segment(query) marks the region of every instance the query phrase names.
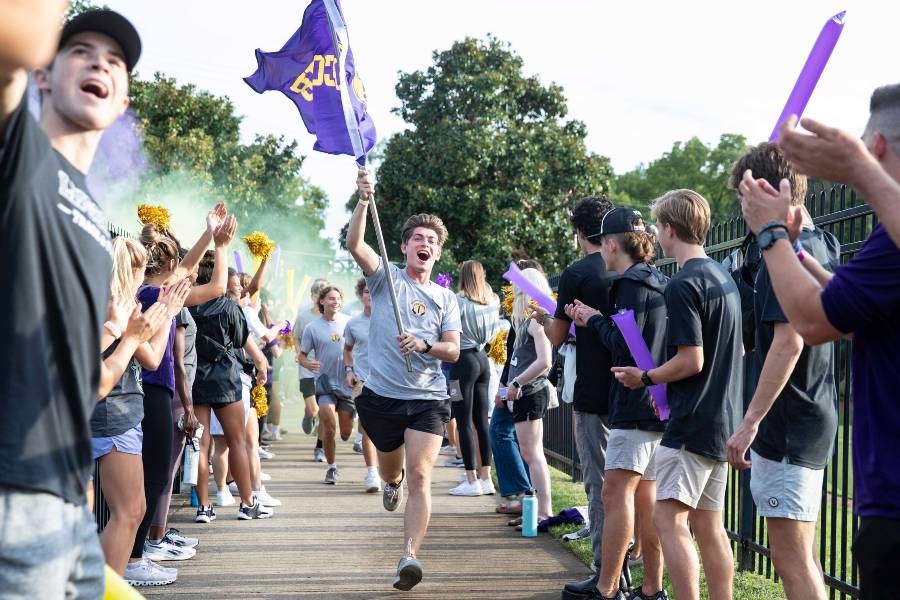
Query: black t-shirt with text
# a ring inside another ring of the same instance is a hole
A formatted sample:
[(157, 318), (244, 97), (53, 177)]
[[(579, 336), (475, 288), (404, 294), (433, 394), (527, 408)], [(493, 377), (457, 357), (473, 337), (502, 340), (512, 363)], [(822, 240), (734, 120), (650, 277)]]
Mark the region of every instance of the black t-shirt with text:
[(669, 360), (675, 356), (678, 346), (702, 346), (703, 366), (700, 373), (667, 385), (667, 395), (671, 413), (661, 444), (667, 447), (686, 450), (719, 461), (726, 461), (726, 442), (736, 429), (742, 415), (743, 366), (742, 361), (742, 317), (739, 291), (730, 274), (718, 263), (708, 258), (696, 258), (687, 261), (666, 286), (665, 295), (668, 317), (666, 342)]
[(112, 248), (104, 212), (88, 194), (84, 176), (54, 149), (23, 101), (10, 118), (0, 139), (0, 275), (7, 291), (0, 295), (0, 335), (9, 350), (0, 364), (0, 473), (0, 485), (56, 495), (71, 503), (82, 505), (92, 463), (89, 420), (97, 400), (100, 365), (100, 335), (106, 312), (112, 263)]
[[(608, 349), (603, 346), (593, 329), (586, 327), (576, 327), (576, 379), (574, 387), (573, 409), (577, 411), (605, 415), (609, 413), (609, 394), (612, 377), (611, 371), (612, 357)], [(573, 263), (562, 272), (557, 291), (557, 306), (555, 317), (568, 323), (572, 322), (564, 311), (565, 305), (573, 303), (575, 299), (605, 314), (609, 314), (609, 294), (610, 284), (604, 260), (599, 252), (595, 252)]]
[[(837, 426), (837, 393), (834, 376), (834, 351), (833, 342), (810, 347), (805, 345), (788, 381), (760, 425), (752, 449), (762, 457), (779, 462), (786, 458), (789, 463), (813, 469), (823, 469), (831, 455)], [(754, 316), (756, 347), (760, 355), (756, 367), (760, 368), (773, 343), (776, 324), (788, 321), (775, 295), (767, 269), (764, 262), (756, 277), (754, 299)], [(802, 231), (800, 240), (806, 254), (813, 256), (821, 265), (831, 270), (839, 263), (840, 245), (833, 235), (820, 229)]]

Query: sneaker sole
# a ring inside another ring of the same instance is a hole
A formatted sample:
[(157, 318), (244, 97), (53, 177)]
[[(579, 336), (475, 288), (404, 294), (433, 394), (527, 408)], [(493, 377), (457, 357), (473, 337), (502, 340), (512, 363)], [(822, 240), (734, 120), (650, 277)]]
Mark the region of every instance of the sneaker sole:
[(261, 513), (258, 516), (254, 517), (246, 515), (243, 513), (238, 513), (237, 520), (245, 520), (264, 519), (272, 517), (272, 513)]
[(151, 555), (145, 553), (142, 557), (156, 562), (169, 561), (181, 561), (188, 560), (194, 557), (196, 553), (188, 555), (176, 556), (165, 556)]
[(162, 586), (169, 585), (176, 582), (178, 578), (174, 578), (170, 580), (151, 582), (143, 581), (129, 580), (125, 579), (127, 584), (133, 587), (147, 587)]
[(322, 482), (326, 485), (336, 485), (336, 481), (331, 481), (326, 480), (326, 481)]
[(418, 564), (410, 563), (397, 573), (393, 586), (396, 589), (403, 591), (409, 591), (421, 581), (423, 576), (422, 568)]
[(208, 518), (195, 518), (195, 523), (199, 523), (208, 524), (210, 523), (212, 519)]
[(449, 493), (447, 494), (460, 497), (478, 497), (483, 495), (485, 494), (465, 493), (455, 492), (451, 490), (447, 492)]
[(381, 490), (380, 486), (376, 486), (372, 485), (374, 486), (368, 486), (365, 488), (365, 492), (371, 494), (379, 492)]

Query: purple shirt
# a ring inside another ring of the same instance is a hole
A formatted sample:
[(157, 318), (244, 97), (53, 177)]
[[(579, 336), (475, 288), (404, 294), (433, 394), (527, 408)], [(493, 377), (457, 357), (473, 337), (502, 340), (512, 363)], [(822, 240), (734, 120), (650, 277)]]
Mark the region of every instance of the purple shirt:
[[(174, 394), (175, 388), (174, 365), (174, 343), (176, 326), (174, 318), (172, 319), (168, 338), (165, 350), (158, 368), (154, 371), (143, 369), (142, 374), (143, 384), (151, 384), (167, 388)], [(145, 285), (139, 288), (137, 296), (142, 305), (142, 310), (145, 310), (157, 302), (161, 288)]]
[(842, 333), (853, 333), (852, 374), (853, 412), (853, 460), (855, 489), (854, 508), (859, 516), (900, 519), (900, 467), (897, 460), (900, 447), (900, 369), (898, 365), (898, 350), (900, 346), (900, 251), (880, 223), (874, 229), (858, 254), (846, 265), (837, 269), (833, 278), (821, 295), (824, 311), (831, 324)]

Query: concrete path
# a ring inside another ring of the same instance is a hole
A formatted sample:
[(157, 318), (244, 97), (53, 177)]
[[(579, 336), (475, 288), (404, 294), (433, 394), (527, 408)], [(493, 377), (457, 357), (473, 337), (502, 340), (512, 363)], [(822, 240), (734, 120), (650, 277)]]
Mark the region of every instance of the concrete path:
[(170, 525), (201, 540), (196, 557), (188, 561), (162, 563), (180, 569), (177, 583), (165, 587), (140, 589), (148, 597), (221, 599), (265, 598), (377, 599), (384, 598), (431, 599), (558, 599), (563, 583), (589, 576), (588, 569), (548, 534), (526, 539), (506, 525), (506, 517), (494, 513), (494, 497), (464, 498), (449, 496), (446, 491), (453, 486), (462, 470), (436, 466), (433, 477), (433, 516), (420, 556), (426, 576), (412, 592), (398, 592), (390, 586), (403, 546), (402, 509), (392, 514), (382, 508), (381, 494), (365, 494), (361, 486), (365, 471), (362, 456), (352, 452), (352, 444), (339, 442), (337, 463), (343, 478), (336, 487), (323, 485), (325, 466), (312, 460), (314, 438), (300, 433), (297, 409), (285, 411), (282, 425), (292, 432), (271, 446), (277, 457), (263, 463), (263, 470), (273, 476), (267, 491), (284, 502), (270, 520), (236, 521), (234, 506), (217, 510), (218, 519), (208, 526), (193, 523), (194, 512), (183, 495), (174, 497)]

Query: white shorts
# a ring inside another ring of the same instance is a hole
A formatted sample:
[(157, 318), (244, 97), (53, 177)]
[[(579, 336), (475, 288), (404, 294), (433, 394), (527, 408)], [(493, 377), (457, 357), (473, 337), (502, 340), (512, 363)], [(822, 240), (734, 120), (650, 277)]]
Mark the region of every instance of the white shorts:
[(780, 462), (763, 458), (751, 449), (751, 477), (750, 488), (759, 515), (768, 518), (782, 518), (800, 521), (817, 521), (822, 495), (822, 488), (824, 469), (816, 470), (788, 463), (785, 459)]
[(656, 479), (656, 472), (654, 460), (654, 454), (661, 440), (662, 432), (658, 432), (635, 429), (611, 429), (608, 441), (605, 470), (618, 469), (632, 471), (641, 475), (641, 479), (651, 481)]
[[(246, 427), (248, 417), (250, 413), (250, 397), (252, 382), (253, 381), (249, 375), (241, 372), (242, 392), (242, 396), (241, 400), (243, 405), (244, 413), (244, 423)], [(211, 412), (210, 435), (225, 435), (222, 427), (213, 410)]]
[(655, 453), (655, 462), (657, 478), (657, 486), (656, 495), (657, 501), (673, 499), (683, 503), (691, 508), (710, 511), (723, 511), (728, 469), (728, 462), (721, 462), (681, 449), (674, 449), (659, 445)]

